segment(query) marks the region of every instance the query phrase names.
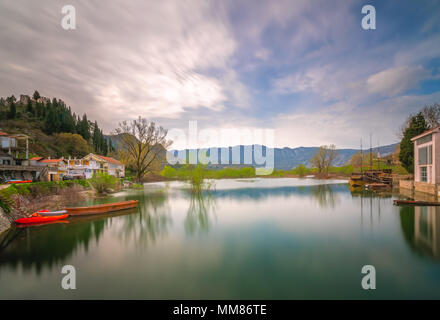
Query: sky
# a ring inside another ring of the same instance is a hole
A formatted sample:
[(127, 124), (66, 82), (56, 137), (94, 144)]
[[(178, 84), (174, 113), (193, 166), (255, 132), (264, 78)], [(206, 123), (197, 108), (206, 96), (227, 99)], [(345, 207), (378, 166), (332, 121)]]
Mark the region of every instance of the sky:
[[(362, 138), (366, 146), (372, 133), (374, 145), (398, 142), (398, 130), (408, 116), (425, 106), (440, 101), (440, 1), (270, 0), (175, 1), (65, 0), (0, 0), (0, 96), (31, 94), (37, 89), (42, 96), (62, 98), (77, 114), (87, 113), (89, 119), (97, 121), (106, 133), (111, 133), (120, 121), (134, 119), (140, 115), (168, 129), (188, 129), (190, 121), (197, 121), (197, 128), (218, 131), (230, 128), (255, 132), (260, 129), (273, 130), (274, 138), (271, 144), (277, 147), (315, 146), (333, 144), (340, 148), (358, 148)], [(363, 5), (376, 7), (376, 30), (364, 30), (361, 25)], [(76, 29), (64, 30), (61, 24), (64, 15), (60, 9), (67, 4), (75, 6)], [(174, 148), (186, 147), (179, 142)]]

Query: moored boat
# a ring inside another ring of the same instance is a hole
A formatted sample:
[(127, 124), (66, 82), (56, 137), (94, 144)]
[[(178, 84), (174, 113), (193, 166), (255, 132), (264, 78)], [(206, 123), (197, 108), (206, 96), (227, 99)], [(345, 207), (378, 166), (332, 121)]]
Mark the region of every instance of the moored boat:
[(53, 216), (43, 216), (35, 212), (32, 216), (15, 220), (14, 222), (18, 224), (38, 224), (55, 221), (67, 218), (70, 215), (66, 214), (59, 215)]
[(40, 210), (36, 212), (36, 213), (43, 216), (57, 216), (62, 215), (67, 213), (67, 211), (65, 210), (54, 211), (44, 210)]
[(81, 207), (74, 207), (65, 209), (70, 216), (90, 215), (95, 214), (102, 214), (132, 208), (136, 208), (138, 204), (138, 200), (128, 200), (130, 201), (125, 201), (113, 203), (104, 204), (96, 205)]
[(8, 184), (15, 184), (30, 183), (33, 181), (31, 180), (9, 180), (5, 182)]
[(436, 201), (428, 201), (410, 200), (394, 200), (393, 203), (395, 205), (400, 205), (419, 206), (440, 206), (440, 202)]

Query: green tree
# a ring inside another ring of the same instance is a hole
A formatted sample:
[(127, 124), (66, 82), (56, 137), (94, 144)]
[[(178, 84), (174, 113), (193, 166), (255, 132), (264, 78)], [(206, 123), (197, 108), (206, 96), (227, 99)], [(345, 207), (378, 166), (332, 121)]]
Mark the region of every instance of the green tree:
[(429, 128), (422, 113), (420, 112), (409, 119), (408, 125), (403, 133), (403, 137), (400, 144), (400, 148), (399, 159), (401, 162), (403, 167), (409, 172), (413, 173), (414, 169), (414, 144), (410, 139), (424, 132), (429, 129)]
[(36, 89), (33, 95), (33, 98), (35, 101), (39, 99), (41, 97), (38, 91)]
[(29, 99), (26, 106), (26, 110), (28, 113), (32, 114), (34, 113), (33, 104), (32, 106), (32, 101)]
[(15, 101), (11, 101), (9, 106), (9, 110), (8, 117), (10, 119), (15, 119), (16, 117), (17, 112), (16, 110), (16, 106), (14, 102)]
[(64, 156), (68, 155), (74, 157), (82, 157), (86, 155), (92, 151), (88, 143), (84, 139), (81, 135), (77, 134), (67, 133), (60, 133), (55, 135), (55, 146), (62, 152), (57, 156)]

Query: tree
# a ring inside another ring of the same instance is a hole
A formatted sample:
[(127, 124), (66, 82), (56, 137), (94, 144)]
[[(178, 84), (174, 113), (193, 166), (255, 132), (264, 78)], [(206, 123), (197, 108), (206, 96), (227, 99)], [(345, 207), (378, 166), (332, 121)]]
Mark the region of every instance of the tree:
[(33, 108), (32, 101), (29, 99), (26, 106), (26, 110), (28, 113), (33, 114), (34, 112)]
[(428, 127), (432, 128), (436, 127), (440, 125), (440, 104), (436, 103), (433, 104), (429, 106), (425, 106), (421, 111)]
[(33, 95), (33, 99), (36, 101), (41, 97), (38, 91), (36, 89)]
[(318, 169), (318, 174), (320, 174), (324, 173), (328, 175), (329, 168), (331, 167), (335, 160), (337, 155), (337, 152), (335, 148), (335, 145), (331, 144), (333, 145), (319, 147), (318, 151), (317, 152), (312, 158), (310, 161), (312, 166), (313, 167)]
[(74, 157), (82, 157), (90, 153), (91, 149), (88, 143), (84, 139), (81, 135), (77, 134), (67, 133), (60, 133), (55, 135), (55, 145), (62, 153), (57, 156), (61, 156), (68, 155)]
[(403, 136), (400, 144), (400, 148), (399, 159), (401, 162), (403, 167), (409, 172), (413, 173), (414, 169), (414, 144), (410, 139), (424, 132), (429, 129), (422, 112), (420, 112), (414, 116), (410, 118), (408, 127), (406, 129), (403, 133)]
[(133, 120), (130, 122), (124, 121), (119, 124), (119, 128), (115, 129), (115, 134), (119, 135), (120, 139), (120, 146), (119, 151), (122, 160), (125, 164), (133, 169), (136, 175), (137, 181), (141, 181), (145, 174), (151, 171), (156, 161), (161, 161), (161, 151), (171, 145), (172, 142), (166, 139), (167, 134), (167, 130), (159, 126), (158, 128), (154, 122), (148, 122), (146, 119), (139, 116), (137, 120)]
[(16, 107), (14, 101), (11, 100), (9, 107), (9, 111), (8, 116), (9, 119), (15, 119), (16, 117)]

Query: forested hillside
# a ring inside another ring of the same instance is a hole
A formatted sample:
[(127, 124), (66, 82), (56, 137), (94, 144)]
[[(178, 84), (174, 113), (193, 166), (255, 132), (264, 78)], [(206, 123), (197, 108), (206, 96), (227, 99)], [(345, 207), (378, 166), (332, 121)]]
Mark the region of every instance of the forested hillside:
[(96, 121), (93, 122), (88, 119), (86, 114), (78, 115), (60, 99), (54, 98), (50, 99), (43, 97), (36, 90), (32, 96), (22, 95), (17, 99), (14, 95), (4, 98), (0, 97), (0, 130), (9, 133), (21, 133), (29, 135), (31, 139), (29, 146), (31, 155), (58, 157), (65, 156), (80, 157), (92, 152), (105, 155), (115, 152), (111, 140), (105, 138)]

